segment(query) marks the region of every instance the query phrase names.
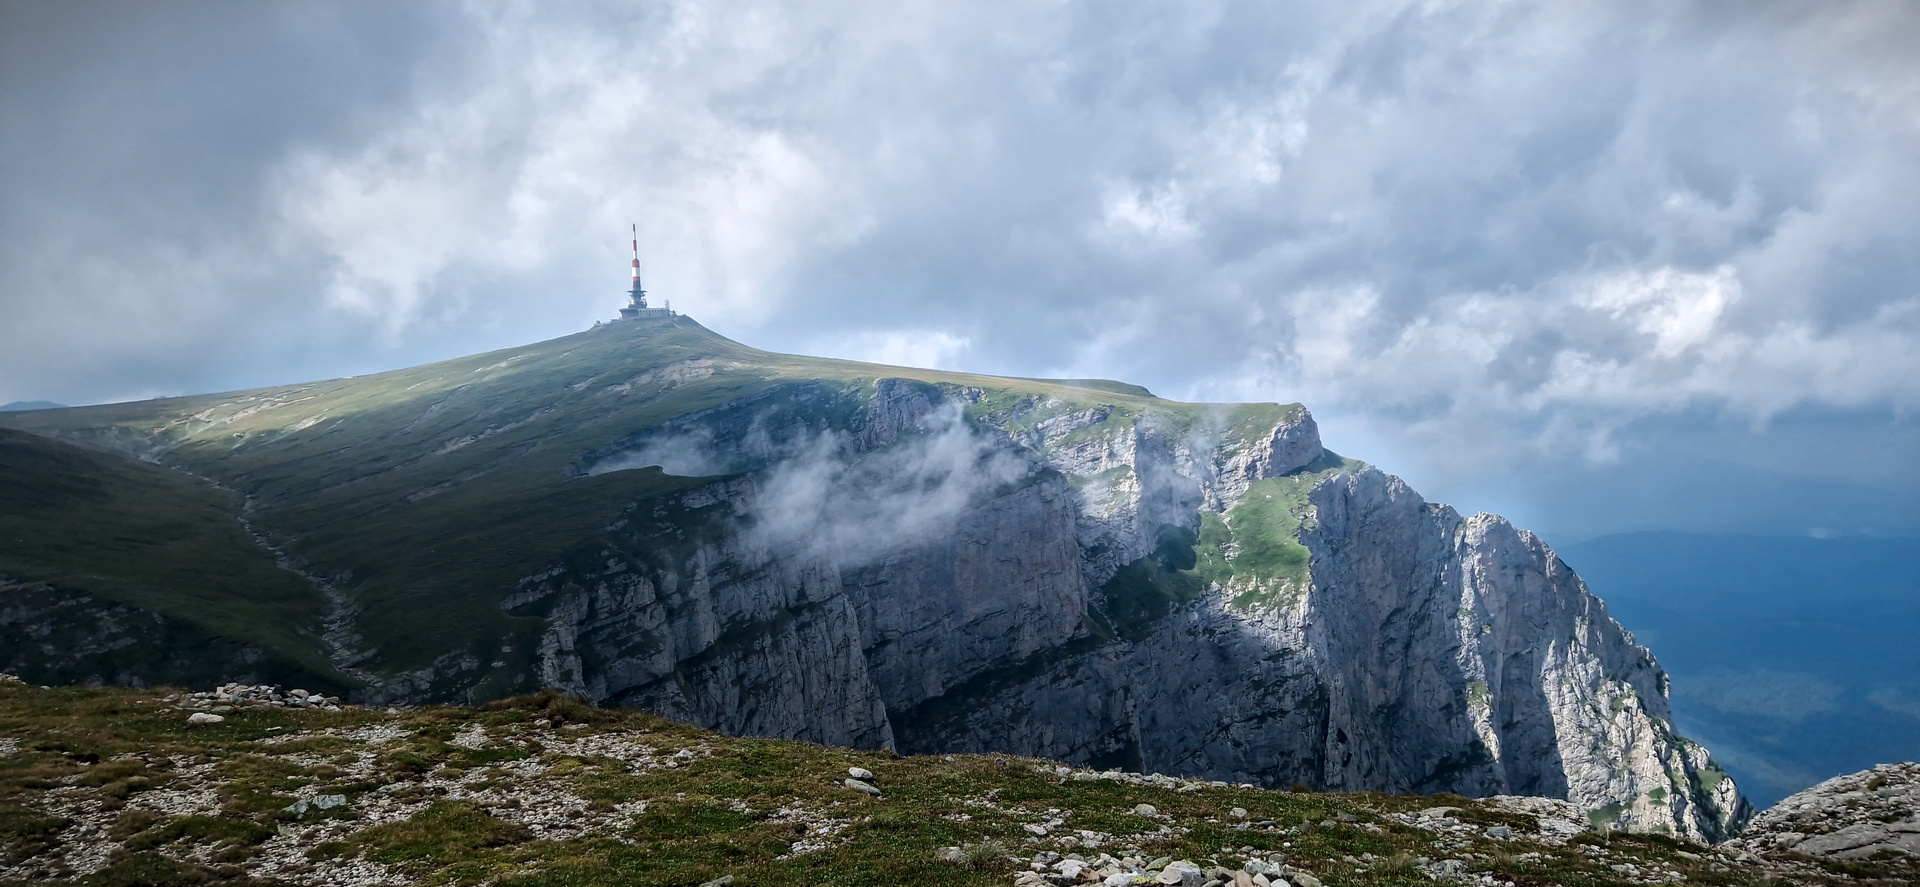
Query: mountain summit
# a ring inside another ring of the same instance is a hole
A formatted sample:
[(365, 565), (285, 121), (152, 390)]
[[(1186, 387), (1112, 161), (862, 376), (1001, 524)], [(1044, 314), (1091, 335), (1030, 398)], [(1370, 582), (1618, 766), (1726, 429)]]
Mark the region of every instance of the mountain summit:
[(0, 556), (16, 615), (0, 626), (0, 668), (32, 679), (121, 683), (292, 680), (370, 702), (483, 701), (550, 687), (731, 732), (908, 751), (1008, 751), (1084, 764), (1286, 787), (1562, 797), (1590, 811), (1593, 823), (1719, 840), (1749, 815), (1731, 780), (1672, 725), (1665, 674), (1542, 541), (1502, 519), (1427, 503), (1398, 479), (1327, 450), (1301, 404), (1182, 404), (1118, 382), (1001, 378), (773, 354), (729, 342), (681, 315), (622, 321), (535, 345), (364, 377), (233, 393), (7, 415), (0, 444), (34, 463), (5, 459), (0, 530), (21, 541)]

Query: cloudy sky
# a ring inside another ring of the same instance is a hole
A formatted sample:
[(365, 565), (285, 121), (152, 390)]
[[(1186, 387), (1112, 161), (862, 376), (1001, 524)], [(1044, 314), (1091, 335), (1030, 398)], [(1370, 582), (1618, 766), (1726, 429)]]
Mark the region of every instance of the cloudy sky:
[(203, 3), (0, 3), (0, 398), (100, 402), (364, 373), (562, 335), (613, 315), (625, 288), (628, 221), (639, 223), (649, 290), (717, 331), (757, 347), (994, 373), (1120, 377), (1178, 399), (1306, 401), (1333, 447), (1403, 475), (1432, 498), (1509, 515), (1558, 539), (1658, 528), (1824, 534), (1920, 533), (1920, 5), (1897, 2), (1005, 2)]

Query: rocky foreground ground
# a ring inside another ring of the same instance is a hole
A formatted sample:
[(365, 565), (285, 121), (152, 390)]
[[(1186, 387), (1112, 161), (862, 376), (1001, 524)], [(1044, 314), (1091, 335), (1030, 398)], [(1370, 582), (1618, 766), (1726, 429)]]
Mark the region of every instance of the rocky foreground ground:
[(1904, 864), (1908, 883), (1920, 883), (1920, 874), (1912, 866), (1920, 857), (1920, 763), (1883, 764), (1867, 771), (1836, 777), (1792, 796), (1758, 816), (1743, 835), (1726, 846), (1732, 849), (1765, 857), (1777, 867), (1808, 875), (1820, 869), (1848, 871), (1847, 863), (1865, 863), (1857, 872), (1866, 872), (1877, 862), (1899, 871)]
[(1880, 769), (1823, 786), (1767, 812), (1743, 840), (1713, 848), (1661, 836), (1594, 832), (1585, 813), (1561, 801), (1285, 792), (1114, 771), (1096, 772), (1011, 756), (912, 756), (724, 736), (636, 712), (600, 710), (552, 693), (474, 708), (367, 709), (275, 689), (231, 686), (200, 694), (0, 684), (0, 883), (113, 885), (262, 884), (735, 885), (904, 884), (1363, 887), (1367, 885), (1910, 884), (1920, 880), (1913, 843), (1916, 765)]

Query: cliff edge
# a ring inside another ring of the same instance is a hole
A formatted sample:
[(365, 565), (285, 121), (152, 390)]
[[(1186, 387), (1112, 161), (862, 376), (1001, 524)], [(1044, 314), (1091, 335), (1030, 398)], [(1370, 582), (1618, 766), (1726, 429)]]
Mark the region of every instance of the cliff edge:
[(1266, 786), (1563, 798), (1590, 812), (1591, 824), (1719, 841), (1737, 832), (1751, 811), (1707, 752), (1675, 732), (1661, 669), (1542, 541), (1502, 519), (1427, 503), (1398, 479), (1328, 451), (1301, 404), (1181, 404), (1108, 383), (1005, 379), (773, 355), (744, 348), (680, 318), (617, 324), (540, 345), (373, 376), (235, 394), (28, 414), (3, 420), (32, 432), (123, 451), (232, 489), (254, 538), (327, 604), (308, 632), (358, 701), (476, 703), (546, 686), (732, 733), (915, 752), (1012, 752), (1074, 763)]

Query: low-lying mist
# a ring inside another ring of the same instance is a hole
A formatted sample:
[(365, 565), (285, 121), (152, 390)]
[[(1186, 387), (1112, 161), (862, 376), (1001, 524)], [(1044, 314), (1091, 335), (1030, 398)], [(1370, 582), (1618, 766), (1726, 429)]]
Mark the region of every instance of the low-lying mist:
[(957, 404), (943, 403), (924, 416), (915, 427), (881, 448), (862, 450), (854, 436), (842, 431), (793, 430), (777, 435), (757, 425), (734, 442), (720, 443), (710, 427), (693, 426), (654, 438), (633, 449), (600, 459), (588, 471), (589, 475), (654, 466), (671, 475), (698, 477), (749, 471), (755, 476), (758, 494), (744, 513), (756, 534), (771, 546), (828, 557), (843, 565), (863, 564), (887, 553), (950, 535), (959, 517), (985, 493), (1026, 477), (1036, 469), (1030, 456), (1006, 439), (969, 426)]

